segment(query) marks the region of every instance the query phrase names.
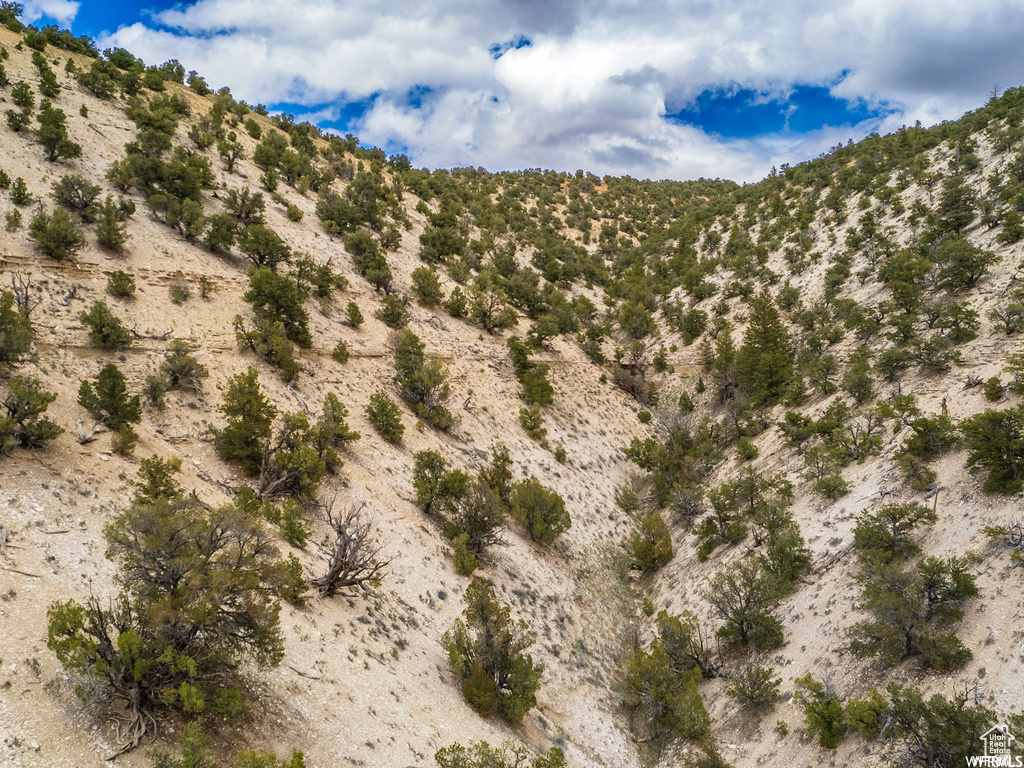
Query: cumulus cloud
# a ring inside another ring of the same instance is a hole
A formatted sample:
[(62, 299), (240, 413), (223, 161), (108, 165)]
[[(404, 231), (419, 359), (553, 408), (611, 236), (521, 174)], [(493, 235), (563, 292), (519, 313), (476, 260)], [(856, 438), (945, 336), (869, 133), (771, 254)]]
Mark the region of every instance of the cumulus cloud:
[(55, 20), (65, 26), (69, 26), (76, 16), (81, 4), (72, 0), (28, 0), (24, 5), (24, 11), (21, 18), (25, 22), (30, 24), (35, 22), (44, 16)]
[[(994, 83), (1011, 86), (1024, 68), (1024, 47), (1019, 44), (1024, 8), (1017, 0), (935, 0), (926, 6), (915, 0), (782, 0), (771, 5), (755, 0), (649, 0), (640, 4), (620, 0), (398, 0), (384, 4), (357, 3), (353, 0), (201, 0), (120, 29), (101, 40), (101, 45), (122, 45), (156, 63), (174, 57), (250, 102), (304, 104), (312, 114), (331, 115), (345, 102), (368, 101), (369, 107), (349, 128), (364, 141), (392, 149), (406, 149), (414, 163), (433, 166), (468, 165), (501, 168), (544, 167), (659, 178), (728, 177), (749, 181), (761, 176), (770, 165), (812, 157), (837, 141), (920, 119), (925, 124), (952, 118), (981, 103)], [(744, 141), (724, 139), (670, 118), (706, 92), (754, 91), (763, 100), (786, 100), (796, 84), (824, 86), (837, 99), (888, 107), (885, 118), (798, 134), (783, 132)]]

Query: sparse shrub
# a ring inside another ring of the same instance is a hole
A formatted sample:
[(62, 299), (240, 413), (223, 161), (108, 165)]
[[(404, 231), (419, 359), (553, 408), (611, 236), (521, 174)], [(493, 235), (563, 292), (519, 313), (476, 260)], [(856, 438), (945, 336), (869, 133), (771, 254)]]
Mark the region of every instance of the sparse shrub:
[(767, 571), (758, 560), (747, 558), (723, 568), (712, 580), (710, 586), (703, 594), (724, 622), (717, 634), (731, 646), (743, 646), (752, 644), (761, 649), (769, 649), (781, 646), (783, 642), (782, 625), (772, 613), (778, 605), (786, 587), (777, 576)]
[(169, 288), (169, 295), (172, 301), (176, 304), (181, 304), (187, 301), (191, 295), (191, 291), (188, 285), (181, 281), (175, 281)]
[[(277, 598), (295, 581), (261, 524), (230, 505), (213, 510), (191, 494), (177, 500), (134, 504), (116, 516), (104, 530), (109, 556), (118, 564), (122, 594), (105, 610), (97, 597), (82, 605), (73, 600), (53, 606), (49, 612), (48, 646), (67, 671), (89, 678), (104, 694), (126, 706), (129, 720), (120, 752), (135, 747), (165, 706), (191, 713), (239, 711), (240, 693), (230, 690), (233, 679), (224, 673), (236, 666), (240, 657), (251, 657), (260, 667), (275, 666), (284, 655)], [(173, 611), (174, 623), (159, 619)], [(81, 687), (81, 696), (88, 698), (87, 687)], [(173, 572), (178, 578), (163, 578)]]
[(543, 440), (547, 434), (547, 429), (543, 426), (544, 420), (539, 405), (533, 404), (529, 408), (521, 407), (519, 411), (519, 420), (522, 427), (527, 434), (532, 438), (536, 440)]
[(405, 428), (401, 421), (401, 412), (399, 408), (384, 390), (377, 389), (371, 396), (365, 412), (368, 420), (382, 438), (389, 443), (399, 443), (404, 433)]
[(113, 452), (123, 456), (130, 456), (133, 452), (139, 438), (139, 436), (133, 427), (129, 424), (125, 424), (113, 433), (111, 444)]
[(131, 345), (132, 338), (130, 332), (110, 310), (106, 303), (102, 301), (95, 301), (89, 311), (80, 311), (79, 320), (88, 327), (91, 344), (96, 348), (108, 350), (124, 349)]
[(749, 711), (761, 714), (773, 707), (779, 697), (779, 686), (782, 682), (781, 678), (775, 678), (775, 669), (752, 664), (746, 664), (741, 671), (734, 676), (731, 683), (726, 692), (731, 697), (737, 700), (740, 705)]
[(208, 369), (192, 356), (187, 342), (180, 339), (172, 339), (167, 352), (158, 370), (167, 383), (168, 389), (172, 390), (179, 389), (190, 392), (197, 393), (201, 392), (203, 387), (203, 381), (208, 375)]
[(99, 203), (100, 187), (91, 183), (80, 175), (76, 174), (62, 176), (60, 180), (52, 184), (52, 195), (57, 204), (78, 216), (84, 223), (91, 223), (96, 220), (99, 213)]
[(22, 213), (16, 209), (7, 212), (5, 215), (5, 228), (7, 232), (14, 232), (21, 228), (23, 220)]
[(479, 741), (467, 748), (460, 744), (453, 744), (437, 751), (434, 757), (438, 768), (564, 768), (566, 764), (562, 750), (557, 747), (550, 748), (546, 755), (536, 755), (528, 747), (509, 742), (500, 748), (491, 747), (487, 742)]
[(291, 382), (302, 368), (294, 356), (293, 343), (288, 337), (283, 323), (261, 315), (256, 316), (253, 329), (247, 328), (242, 317), (239, 315), (234, 318), (233, 325), (236, 331), (236, 339), (239, 351), (249, 349), (258, 358), (278, 368), (283, 379)]

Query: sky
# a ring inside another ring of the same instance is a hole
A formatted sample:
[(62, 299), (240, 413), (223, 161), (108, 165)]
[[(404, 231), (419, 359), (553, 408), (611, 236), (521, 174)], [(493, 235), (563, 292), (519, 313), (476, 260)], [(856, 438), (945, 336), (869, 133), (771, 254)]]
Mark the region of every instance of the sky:
[(1024, 0), (643, 0), (202, 0), (186, 3), (103, 0), (25, 0), (25, 21), (41, 24), (56, 22), (96, 38), (99, 48), (122, 46), (153, 65), (174, 58), (250, 104), (263, 104), (393, 153), (406, 153), (416, 167), (483, 167), (491, 171), (538, 168), (656, 179), (727, 178), (742, 182), (759, 180), (774, 166), (811, 159), (832, 146), (919, 122), (929, 126), (983, 105), (994, 90), (1024, 84)]

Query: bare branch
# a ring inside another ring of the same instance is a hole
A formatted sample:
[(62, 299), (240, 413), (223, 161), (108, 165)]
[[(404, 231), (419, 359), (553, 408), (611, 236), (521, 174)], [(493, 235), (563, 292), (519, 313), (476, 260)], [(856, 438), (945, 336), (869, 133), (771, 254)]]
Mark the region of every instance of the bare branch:
[(323, 517), (331, 529), (331, 534), (321, 547), (329, 559), (327, 573), (309, 581), (320, 597), (330, 597), (349, 587), (364, 587), (381, 580), (384, 570), (392, 560), (382, 556), (383, 545), (374, 540), (374, 527), (372, 519), (364, 513), (365, 503), (353, 503), (343, 512), (335, 512), (335, 499), (323, 508)]

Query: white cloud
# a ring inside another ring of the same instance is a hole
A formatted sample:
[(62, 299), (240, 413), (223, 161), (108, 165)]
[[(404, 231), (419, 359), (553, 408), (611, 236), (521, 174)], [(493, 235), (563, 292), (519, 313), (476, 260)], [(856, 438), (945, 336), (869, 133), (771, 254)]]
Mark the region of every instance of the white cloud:
[[(354, 129), (362, 140), (384, 146), (406, 146), (414, 163), (443, 166), (463, 164), (493, 168), (545, 167), (657, 177), (721, 176), (752, 180), (773, 164), (816, 155), (840, 137), (858, 137), (883, 123), (828, 128), (808, 135), (774, 135), (751, 141), (726, 141), (664, 119), (707, 90), (753, 89), (772, 98), (787, 95), (796, 83), (825, 85), (839, 98), (897, 107), (885, 126), (953, 118), (983, 102), (993, 84), (1012, 85), (1024, 70), (1024, 6), (1016, 0), (936, 0), (926, 6), (915, 0), (787, 0), (771, 4), (755, 0), (652, 0), (639, 4), (617, 0), (398, 0), (384, 4), (337, 0), (204, 0), (154, 15), (154, 22), (121, 28), (99, 43), (123, 46), (156, 63), (174, 57), (251, 102), (292, 102), (317, 110), (342, 101), (373, 99), (373, 105)], [(525, 35), (533, 43), (493, 58), (490, 49)], [(418, 109), (408, 106), (408, 93), (419, 86), (429, 89)]]
[(24, 5), (24, 11), (21, 18), (26, 24), (32, 24), (44, 15), (55, 20), (61, 25), (69, 26), (74, 19), (80, 7), (80, 3), (72, 0), (28, 0)]

